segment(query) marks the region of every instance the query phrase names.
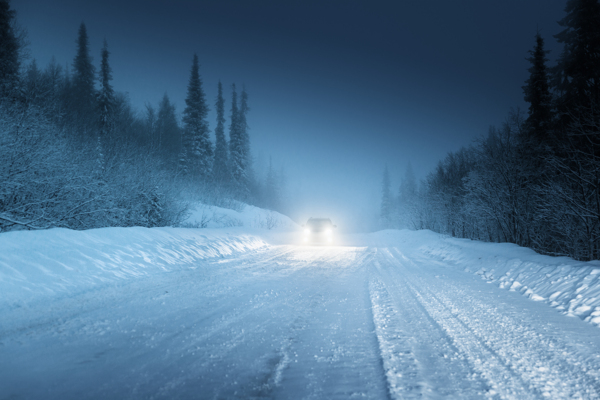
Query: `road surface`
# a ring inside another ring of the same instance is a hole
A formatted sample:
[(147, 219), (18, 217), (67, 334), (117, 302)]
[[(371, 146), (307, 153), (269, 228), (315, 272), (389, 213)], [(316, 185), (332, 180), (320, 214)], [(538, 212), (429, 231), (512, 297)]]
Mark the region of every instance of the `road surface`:
[(280, 245), (229, 258), (221, 258), (200, 262), (195, 268), (138, 279), (8, 311), (0, 323), (0, 399), (426, 399), (457, 398), (540, 399), (600, 398), (600, 330), (578, 319), (566, 317), (545, 304), (534, 302), (517, 293), (501, 290), (472, 275), (429, 258), (409, 248), (366, 246), (319, 247)]

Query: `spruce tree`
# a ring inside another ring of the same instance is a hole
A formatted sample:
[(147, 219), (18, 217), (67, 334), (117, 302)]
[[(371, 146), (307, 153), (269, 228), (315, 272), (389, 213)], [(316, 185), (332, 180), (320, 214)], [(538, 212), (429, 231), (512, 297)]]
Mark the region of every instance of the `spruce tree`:
[(597, 109), (600, 105), (600, 2), (596, 0), (568, 0), (565, 10), (567, 14), (559, 23), (565, 29), (555, 36), (559, 43), (564, 43), (564, 50), (554, 71), (554, 82), (556, 91), (560, 94), (558, 107), (563, 116), (581, 107), (589, 107), (590, 104)]
[(275, 211), (280, 210), (280, 190), (278, 177), (272, 164), (272, 159), (273, 158), (269, 157), (269, 164), (265, 181), (264, 198), (263, 202), (266, 207), (267, 208)]
[(98, 165), (99, 171), (103, 172), (105, 168), (105, 155), (107, 143), (112, 139), (109, 136), (112, 130), (113, 118), (115, 103), (114, 91), (110, 83), (112, 79), (111, 69), (108, 62), (109, 53), (106, 39), (101, 52), (101, 66), (99, 75), (100, 89), (97, 95), (97, 99), (96, 104), (98, 108), (98, 132), (96, 149), (98, 160)]
[(44, 71), (44, 78), (48, 84), (50, 109), (53, 109), (53, 118), (57, 119), (61, 112), (61, 95), (64, 88), (65, 80), (61, 65), (57, 64), (55, 59), (53, 56), (50, 62)]
[(44, 91), (42, 87), (42, 74), (37, 66), (37, 62), (34, 58), (31, 63), (27, 66), (24, 78), (22, 83), (22, 89), (24, 93), (24, 96), (27, 102), (39, 104), (38, 100), (40, 96), (44, 94)]
[(248, 96), (246, 91), (244, 87), (242, 88), (241, 98), (239, 114), (239, 122), (240, 134), (242, 145), (242, 151), (243, 163), (245, 171), (250, 179), (249, 172), (250, 174), (251, 164), (250, 144), (249, 135), (249, 128), (247, 122), (247, 114), (249, 110), (248, 103)]
[(389, 228), (391, 225), (393, 202), (391, 191), (391, 185), (389, 172), (387, 164), (385, 166), (382, 182), (382, 198), (381, 203), (380, 214), (381, 222), (384, 228)]
[(228, 146), (224, 131), (225, 118), (224, 115), (224, 107), (225, 105), (222, 90), (222, 85), (219, 80), (218, 87), (218, 94), (216, 102), (217, 120), (217, 125), (215, 129), (215, 152), (213, 168), (213, 175), (215, 182), (219, 185), (226, 185), (229, 180), (228, 155)]
[(163, 157), (167, 165), (172, 166), (176, 165), (175, 161), (181, 147), (181, 132), (177, 120), (175, 109), (175, 105), (171, 103), (167, 93), (165, 93), (159, 105), (156, 125), (154, 143)]
[(550, 124), (552, 119), (552, 97), (550, 93), (547, 68), (546, 65), (547, 60), (546, 56), (549, 52), (544, 49), (544, 40), (538, 32), (536, 35), (536, 44), (533, 51), (529, 51), (532, 57), (528, 58), (532, 65), (529, 69), (530, 76), (523, 88), (525, 101), (529, 103), (529, 116), (526, 121), (527, 127), (526, 131), (530, 139), (532, 139), (537, 143), (543, 143), (547, 140), (550, 128)]
[(104, 40), (104, 45), (101, 54), (101, 67), (99, 76), (100, 86), (100, 91), (98, 92), (97, 103), (99, 114), (99, 125), (101, 134), (104, 138), (109, 132), (115, 105), (114, 91), (110, 83), (112, 79), (111, 69), (108, 62), (109, 54), (106, 40)]
[(400, 200), (405, 203), (412, 201), (416, 195), (417, 191), (417, 184), (412, 165), (409, 161), (406, 168), (404, 177), (402, 180), (400, 190)]
[(246, 199), (248, 192), (247, 177), (245, 168), (242, 132), (240, 122), (240, 112), (237, 103), (237, 94), (235, 84), (232, 84), (232, 101), (230, 123), (230, 138), (229, 142), (230, 158), (230, 172), (234, 189), (239, 199)]
[(89, 53), (89, 42), (86, 27), (83, 22), (79, 28), (77, 44), (77, 52), (73, 64), (73, 74), (71, 84), (72, 103), (71, 101), (73, 122), (83, 131), (89, 130), (94, 124), (89, 122), (94, 120), (95, 110), (94, 67), (92, 63), (92, 59)]
[(20, 47), (18, 39), (13, 28), (13, 23), (15, 16), (15, 11), (10, 9), (9, 0), (0, 0), (0, 100), (9, 96), (13, 93), (18, 81), (19, 67), (20, 67), (19, 54)]
[(251, 190), (252, 177), (251, 166), (250, 146), (246, 116), (249, 110), (248, 103), (248, 97), (244, 88), (242, 91), (239, 110), (237, 104), (237, 96), (235, 84), (232, 87), (232, 103), (230, 133), (230, 171), (234, 187), (239, 198), (243, 200), (248, 200)]
[(213, 152), (212, 145), (210, 141), (208, 124), (207, 119), (208, 109), (199, 73), (199, 69), (198, 56), (194, 54), (193, 60), (187, 92), (186, 103), (186, 107), (183, 112), (184, 132), (182, 167), (184, 172), (190, 176), (196, 177), (202, 180), (206, 180), (209, 176), (213, 160)]

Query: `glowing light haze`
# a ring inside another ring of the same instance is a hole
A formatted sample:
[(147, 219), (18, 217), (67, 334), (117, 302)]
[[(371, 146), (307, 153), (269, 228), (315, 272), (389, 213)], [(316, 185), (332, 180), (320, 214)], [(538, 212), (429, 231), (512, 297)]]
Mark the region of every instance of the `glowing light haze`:
[[(323, 1), (265, 1), (51, 0), (11, 0), (20, 24), (28, 30), (30, 54), (43, 69), (53, 55), (61, 65), (72, 65), (79, 23), (86, 22), (94, 65), (98, 66), (103, 39), (108, 41), (115, 90), (128, 93), (134, 107), (143, 112), (145, 102), (156, 106), (165, 92), (182, 112), (193, 52), (198, 53), (204, 87), (210, 105), (214, 104), (218, 79), (227, 87), (233, 83), (246, 86), (251, 109), (248, 120), (258, 174), (271, 155), (276, 166), (285, 168), (293, 209), (290, 216), (302, 224), (310, 216), (329, 216), (339, 225), (355, 229), (370, 229), (367, 221), (377, 213), (383, 164), (389, 164), (395, 191), (409, 160), (419, 178), (424, 177), (448, 151), (454, 151), (487, 132), (489, 125), (501, 123), (512, 106), (525, 108), (521, 87), (528, 76), (527, 51), (533, 47), (535, 31), (539, 28), (553, 59), (560, 52), (552, 36), (561, 29), (556, 22), (563, 17), (566, 0), (510, 0), (491, 2), (478, 0), (362, 1), (345, 0)], [(215, 129), (214, 106), (208, 120)]]

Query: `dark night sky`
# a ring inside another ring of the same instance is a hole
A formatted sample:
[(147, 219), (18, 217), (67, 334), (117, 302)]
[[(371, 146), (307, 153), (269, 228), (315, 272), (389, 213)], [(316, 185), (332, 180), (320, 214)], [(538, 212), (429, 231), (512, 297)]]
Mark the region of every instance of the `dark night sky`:
[[(411, 162), (418, 177), (424, 177), (448, 151), (454, 151), (487, 133), (489, 125), (502, 123), (511, 107), (525, 107), (521, 87), (528, 77), (526, 57), (539, 27), (554, 60), (560, 50), (552, 36), (561, 30), (556, 22), (563, 17), (566, 0), (518, 0), (488, 1), (477, 0), (313, 1), (268, 1), (50, 0), (11, 0), (20, 24), (28, 30), (31, 55), (43, 68), (53, 55), (61, 65), (72, 64), (79, 23), (86, 22), (95, 66), (99, 64), (102, 40), (108, 40), (115, 90), (129, 93), (132, 104), (141, 112), (146, 101), (156, 106), (165, 91), (176, 104), (178, 112), (182, 112), (193, 52), (198, 53), (204, 89), (212, 107), (216, 97), (216, 83), (245, 85), (249, 94), (251, 139), (259, 172), (271, 154), (274, 163), (285, 168), (295, 208), (291, 216), (300, 221), (310, 216), (327, 215), (347, 225), (377, 211), (382, 171), (386, 161), (390, 168), (395, 192), (407, 162)], [(215, 117), (211, 112), (209, 121), (213, 130)]]

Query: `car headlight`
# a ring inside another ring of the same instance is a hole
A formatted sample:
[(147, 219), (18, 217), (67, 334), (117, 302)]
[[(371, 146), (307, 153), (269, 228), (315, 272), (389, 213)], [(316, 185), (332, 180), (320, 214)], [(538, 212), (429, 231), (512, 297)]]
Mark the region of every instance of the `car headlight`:
[(304, 231), (304, 233), (308, 235), (309, 234), (311, 233), (310, 229), (306, 228)]

